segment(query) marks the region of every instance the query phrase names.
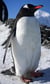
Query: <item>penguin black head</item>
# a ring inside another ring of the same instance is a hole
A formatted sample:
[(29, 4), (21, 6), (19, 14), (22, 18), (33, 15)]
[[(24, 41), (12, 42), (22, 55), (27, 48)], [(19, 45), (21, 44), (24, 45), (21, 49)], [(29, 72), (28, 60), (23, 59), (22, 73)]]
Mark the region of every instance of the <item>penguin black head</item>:
[(22, 6), (19, 12), (16, 17), (17, 21), (22, 17), (25, 16), (34, 16), (35, 11), (38, 9), (43, 7), (43, 5), (33, 6), (35, 5), (30, 4), (26, 4)]
[(35, 11), (43, 7), (43, 5), (33, 6), (35, 5), (30, 4), (27, 4), (23, 5), (22, 9), (25, 10), (27, 10), (26, 14), (29, 10), (29, 14), (30, 13), (34, 14)]
[(32, 9), (36, 9), (36, 10), (43, 7), (43, 5), (39, 5), (37, 6), (30, 4), (26, 4), (22, 6), (23, 8)]

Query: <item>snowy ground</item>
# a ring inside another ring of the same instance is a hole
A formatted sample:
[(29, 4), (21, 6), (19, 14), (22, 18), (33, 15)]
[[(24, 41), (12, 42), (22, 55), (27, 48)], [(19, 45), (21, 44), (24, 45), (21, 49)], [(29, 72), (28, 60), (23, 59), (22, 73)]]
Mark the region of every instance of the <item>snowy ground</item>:
[[(3, 64), (3, 63), (2, 59), (3, 61), (4, 50), (2, 46), (1, 45), (4, 40), (7, 36), (8, 32), (4, 29), (4, 25), (1, 25), (0, 28), (0, 84), (24, 84), (22, 81), (15, 76), (13, 76), (5, 75), (1, 74), (1, 71), (11, 68), (13, 65), (13, 61), (11, 55), (11, 51), (9, 48), (8, 51), (6, 58), (5, 64)], [(44, 74), (44, 76), (39, 78), (33, 78), (33, 82), (29, 84), (50, 84), (50, 49), (48, 49), (43, 46), (41, 48), (41, 58), (39, 63), (38, 70), (42, 71)]]

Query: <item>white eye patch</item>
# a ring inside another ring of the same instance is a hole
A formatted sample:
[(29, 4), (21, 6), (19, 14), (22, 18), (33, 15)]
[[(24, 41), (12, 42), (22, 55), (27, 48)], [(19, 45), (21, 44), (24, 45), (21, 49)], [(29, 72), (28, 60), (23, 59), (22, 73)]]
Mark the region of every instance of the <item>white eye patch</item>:
[(28, 8), (28, 5), (24, 5), (23, 9), (24, 8)]

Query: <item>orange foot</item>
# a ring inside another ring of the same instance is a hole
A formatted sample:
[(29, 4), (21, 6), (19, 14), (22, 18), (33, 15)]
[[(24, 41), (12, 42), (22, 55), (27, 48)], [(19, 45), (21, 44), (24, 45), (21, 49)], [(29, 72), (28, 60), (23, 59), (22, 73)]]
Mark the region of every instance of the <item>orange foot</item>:
[(36, 71), (38, 72), (31, 72), (31, 76), (34, 77), (42, 77), (44, 73), (40, 72)]
[(27, 83), (32, 82), (32, 79), (26, 78), (22, 76), (21, 78), (23, 82)]

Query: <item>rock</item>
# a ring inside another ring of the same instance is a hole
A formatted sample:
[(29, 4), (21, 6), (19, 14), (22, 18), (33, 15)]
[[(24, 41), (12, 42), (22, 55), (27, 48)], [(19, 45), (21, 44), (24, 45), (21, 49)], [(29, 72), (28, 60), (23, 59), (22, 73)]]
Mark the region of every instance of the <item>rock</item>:
[(41, 35), (41, 42), (44, 47), (44, 45), (47, 46), (45, 45), (50, 45), (50, 27), (44, 26), (45, 25), (40, 25)]
[(4, 24), (2, 23), (4, 22), (0, 21), (0, 25)]

